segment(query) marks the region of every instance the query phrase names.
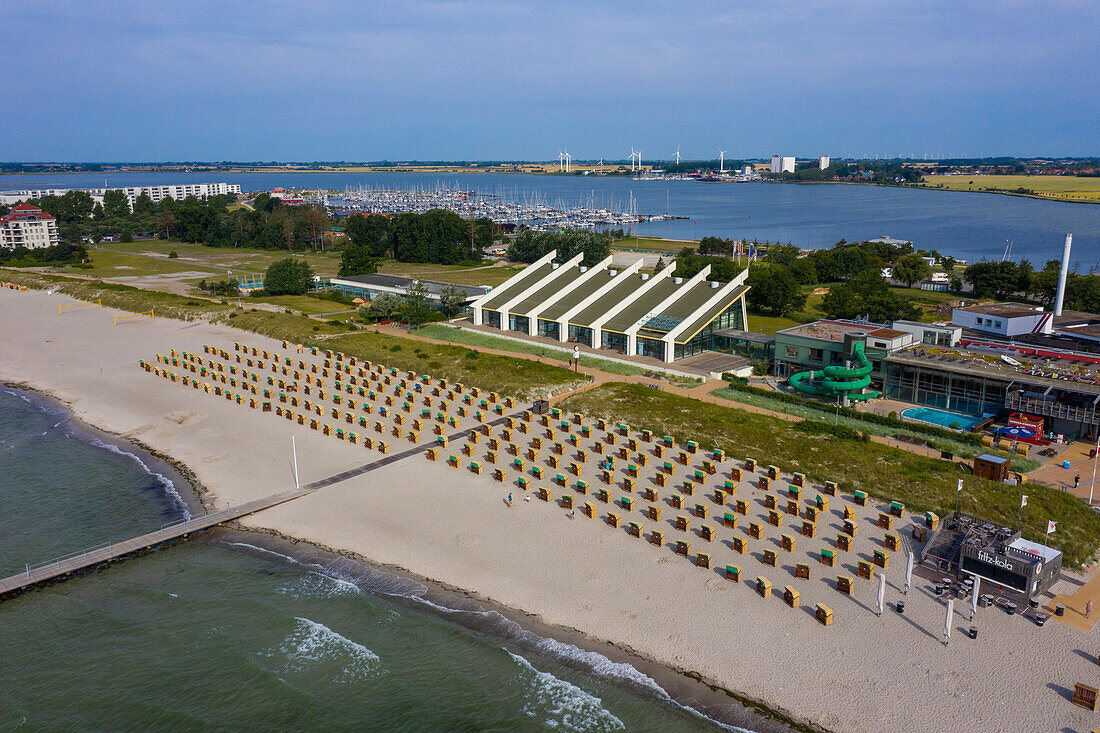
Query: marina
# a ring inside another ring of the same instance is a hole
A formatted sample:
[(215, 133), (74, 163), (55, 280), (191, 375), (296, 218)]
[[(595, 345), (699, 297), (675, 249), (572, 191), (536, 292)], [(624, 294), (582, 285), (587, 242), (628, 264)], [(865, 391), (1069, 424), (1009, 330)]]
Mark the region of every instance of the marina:
[(591, 229), (602, 227), (621, 227), (642, 222), (662, 221), (673, 218), (667, 214), (647, 214), (638, 212), (638, 203), (631, 192), (619, 207), (615, 206), (613, 193), (609, 199), (592, 191), (580, 195), (576, 202), (571, 203), (559, 196), (551, 201), (547, 195), (537, 190), (490, 191), (474, 190), (439, 183), (434, 186), (416, 186), (406, 189), (368, 186), (346, 187), (343, 192), (312, 192), (305, 200), (323, 205), (336, 215), (422, 213), (434, 209), (449, 210), (465, 218), (488, 218), (502, 226), (525, 226), (536, 230)]

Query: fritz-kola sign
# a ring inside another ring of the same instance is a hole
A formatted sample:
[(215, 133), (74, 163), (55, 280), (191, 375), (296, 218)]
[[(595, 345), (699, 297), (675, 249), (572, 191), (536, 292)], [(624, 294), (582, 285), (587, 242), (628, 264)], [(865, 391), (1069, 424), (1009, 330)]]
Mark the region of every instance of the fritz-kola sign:
[(982, 561), (1016, 573), (1014, 564), (1007, 560), (988, 553), (984, 551), (978, 551), (978, 559)]

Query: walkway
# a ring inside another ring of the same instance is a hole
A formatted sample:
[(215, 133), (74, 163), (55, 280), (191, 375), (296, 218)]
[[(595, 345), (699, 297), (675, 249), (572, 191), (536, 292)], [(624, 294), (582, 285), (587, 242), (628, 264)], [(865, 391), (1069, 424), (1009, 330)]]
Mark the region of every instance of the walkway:
[[(69, 556), (27, 566), (25, 571), (0, 580), (0, 598), (40, 583), (58, 578), (171, 541), (185, 537), (191, 534), (265, 510), (307, 495), (324, 488), (365, 474), (404, 459), (423, 455), (426, 449), (436, 444), (435, 437), (430, 441), (412, 446), (402, 451), (382, 456), (378, 460), (320, 479), (300, 488), (253, 501), (236, 507), (229, 507), (186, 520), (171, 523), (156, 530), (122, 542), (91, 548)], [(491, 426), (504, 422), (506, 418), (518, 416), (524, 410), (518, 410), (482, 424)], [(451, 440), (459, 440), (471, 431), (459, 429), (447, 437)]]
[(30, 566), (23, 572), (0, 580), (0, 597), (38, 583), (65, 576), (81, 570), (171, 541), (225, 522), (231, 521), (312, 493), (313, 487), (302, 488), (257, 500), (235, 507), (231, 507), (167, 525), (158, 530), (121, 542), (86, 550), (71, 556)]

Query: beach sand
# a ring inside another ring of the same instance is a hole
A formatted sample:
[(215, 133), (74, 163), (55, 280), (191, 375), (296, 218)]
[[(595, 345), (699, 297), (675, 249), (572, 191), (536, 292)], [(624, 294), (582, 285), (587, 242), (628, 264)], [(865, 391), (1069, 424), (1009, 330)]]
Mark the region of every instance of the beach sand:
[[(835, 497), (814, 538), (798, 538), (797, 553), (778, 551), (779, 532), (796, 533), (789, 516), (782, 529), (767, 527), (748, 555), (734, 553), (728, 540), (747, 536), (741, 524), (762, 519), (762, 494), (743, 481), (735, 498), (751, 500), (753, 517), (739, 517), (738, 529), (721, 528), (721, 510), (698, 491), (686, 503), (709, 503), (716, 542), (675, 531), (670, 523), (680, 512), (661, 502), (666, 543), (682, 536), (693, 541), (690, 560), (626, 534), (628, 520), (654, 526), (641, 513), (649, 503), (636, 493), (633, 512), (597, 503), (599, 519), (570, 518), (555, 502), (525, 501), (519, 488), (481, 476), (445, 465), (415, 455), (247, 519), (244, 524), (353, 553), (536, 616), (543, 623), (571, 629), (757, 700), (788, 715), (833, 730), (1091, 730), (1096, 716), (1068, 702), (1074, 682), (1097, 685), (1096, 636), (1052, 621), (1043, 628), (992, 608), (978, 611), (979, 639), (967, 638), (969, 603), (957, 600), (951, 643), (943, 646), (944, 606), (926, 579), (916, 577), (903, 616), (892, 610), (904, 577), (905, 552), (894, 552), (889, 568), (886, 613), (874, 614), (877, 581), (857, 580), (854, 596), (841, 595), (832, 586), (838, 572), (854, 576), (854, 563), (881, 546), (874, 522), (879, 506), (859, 510), (857, 546), (830, 569), (808, 558), (835, 536), (841, 520), (836, 511), (852, 497)], [(201, 353), (203, 344), (216, 344), (232, 353), (236, 341), (280, 352), (279, 343), (223, 327), (159, 319), (112, 326), (113, 310), (88, 308), (56, 314), (63, 296), (0, 290), (0, 378), (50, 393), (69, 404), (78, 417), (102, 429), (130, 436), (190, 467), (216, 504), (245, 502), (292, 487), (290, 436), (296, 435), (299, 471), (306, 483), (378, 460), (381, 454), (143, 372), (137, 362), (173, 348)], [(812, 617), (815, 602), (834, 608), (835, 624), (825, 628)], [(774, 584), (772, 598), (759, 598), (750, 582), (762, 573)], [(802, 608), (790, 609), (782, 601), (784, 584), (800, 589)], [(727, 563), (742, 566), (743, 583), (727, 582), (721, 573)], [(794, 562), (810, 562), (812, 580), (796, 580), (790, 571)], [(777, 549), (780, 567), (762, 565), (759, 550)], [(621, 513), (624, 526), (614, 530), (603, 521), (609, 509)], [(699, 550), (713, 554), (710, 571), (692, 564)], [(585, 469), (593, 490), (600, 488), (593, 455)], [(907, 538), (911, 520), (897, 521), (894, 531)], [(394, 453), (411, 447), (405, 440), (389, 439)], [(684, 479), (684, 466), (677, 466), (675, 485)], [(573, 494), (577, 505), (596, 499)], [(510, 490), (516, 500), (510, 509), (504, 500)], [(559, 470), (547, 469), (544, 487)]]

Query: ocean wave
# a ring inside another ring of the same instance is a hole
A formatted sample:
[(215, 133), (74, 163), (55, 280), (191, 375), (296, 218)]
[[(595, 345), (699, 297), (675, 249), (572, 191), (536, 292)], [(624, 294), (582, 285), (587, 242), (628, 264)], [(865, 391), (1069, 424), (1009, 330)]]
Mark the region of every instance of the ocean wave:
[(282, 586), (276, 592), (301, 599), (324, 599), (350, 595), (361, 595), (362, 592), (358, 586), (348, 581), (311, 570), (304, 574), (293, 583)]
[(118, 455), (128, 457), (139, 465), (144, 471), (158, 482), (181, 511), (184, 520), (192, 519), (191, 512), (173, 482), (164, 475), (152, 470), (139, 456), (134, 453), (124, 450), (113, 444), (105, 442), (94, 437), (87, 442), (92, 446), (105, 449)]
[(332, 560), (325, 564), (304, 561), (291, 556), (244, 542), (225, 542), (231, 546), (245, 548), (276, 557), (328, 579), (341, 582), (375, 595), (384, 596), (420, 605), (481, 633), (508, 641), (533, 652), (550, 656), (584, 673), (619, 684), (624, 684), (642, 694), (647, 694), (734, 733), (753, 733), (749, 730), (726, 724), (709, 717), (695, 708), (676, 700), (655, 680), (628, 663), (616, 662), (597, 652), (584, 650), (574, 645), (549, 637), (539, 636), (495, 610), (480, 608), (471, 600), (471, 608), (439, 604), (427, 597), (428, 587), (418, 581), (343, 558)]
[(340, 667), (339, 673), (334, 676), (333, 682), (342, 683), (363, 681), (383, 673), (380, 658), (370, 649), (343, 636), (323, 624), (301, 617), (295, 617), (296, 626), (284, 641), (279, 650), (287, 659), (286, 671), (301, 671), (335, 665)]
[(505, 650), (520, 668), (520, 679), (528, 686), (524, 693), (525, 701), (523, 708), (524, 714), (537, 719), (544, 726), (585, 733), (599, 731), (625, 730), (625, 724), (604, 707), (600, 699), (571, 683), (534, 667), (527, 659)]

